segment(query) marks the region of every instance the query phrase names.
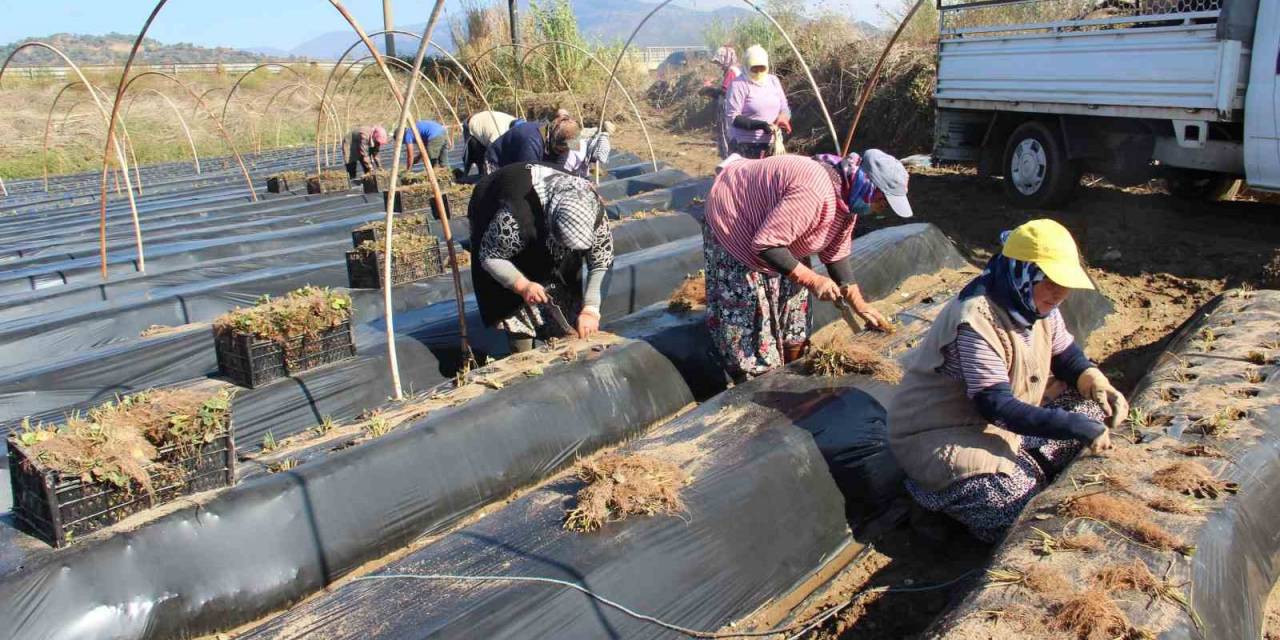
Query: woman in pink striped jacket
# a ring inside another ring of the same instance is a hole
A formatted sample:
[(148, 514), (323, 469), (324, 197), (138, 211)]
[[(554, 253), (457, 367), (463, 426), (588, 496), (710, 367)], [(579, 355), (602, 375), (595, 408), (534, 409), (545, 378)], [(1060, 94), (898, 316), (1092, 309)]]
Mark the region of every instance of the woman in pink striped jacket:
[[(704, 228), (705, 281), (707, 296), (707, 324), (722, 365), (736, 381), (755, 376), (798, 358), (807, 346), (809, 326), (808, 293), (830, 302), (842, 297), (871, 326), (881, 328), (887, 325), (885, 318), (865, 302), (854, 280), (849, 258), (856, 216), (887, 205), (903, 218), (913, 215), (906, 197), (908, 174), (899, 160), (873, 148), (860, 157), (782, 155), (761, 160), (747, 160), (733, 155), (722, 165), (707, 199)], [(815, 253), (826, 266), (830, 277), (819, 274), (808, 266)]]

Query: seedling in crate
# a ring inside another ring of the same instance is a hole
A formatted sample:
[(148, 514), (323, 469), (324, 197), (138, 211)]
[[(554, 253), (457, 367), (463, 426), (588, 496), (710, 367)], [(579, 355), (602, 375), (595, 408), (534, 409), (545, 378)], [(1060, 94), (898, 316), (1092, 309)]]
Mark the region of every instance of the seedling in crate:
[(281, 377), (298, 373), (325, 364), (353, 357), (355, 350), (350, 324), (351, 300), (348, 295), (323, 288), (307, 286), (275, 300), (264, 296), (253, 308), (235, 310), (216, 319), (213, 324), (213, 333), (220, 372), (238, 384), (252, 388)]

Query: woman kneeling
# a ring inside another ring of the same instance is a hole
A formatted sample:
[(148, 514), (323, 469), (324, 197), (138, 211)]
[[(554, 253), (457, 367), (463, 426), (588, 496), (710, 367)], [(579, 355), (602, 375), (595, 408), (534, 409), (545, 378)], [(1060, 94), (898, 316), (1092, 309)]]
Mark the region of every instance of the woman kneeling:
[[(920, 346), (907, 358), (905, 379), (889, 410), (890, 447), (908, 477), (907, 488), (916, 502), (926, 510), (945, 513), (965, 525), (974, 536), (986, 542), (995, 542), (1015, 520), (1022, 509), (1087, 444), (1096, 454), (1111, 448), (1107, 425), (1114, 427), (1128, 415), (1127, 401), (1086, 357), (1065, 327), (1059, 308), (1071, 289), (1095, 288), (1080, 265), (1077, 248), (1067, 229), (1052, 220), (1033, 220), (1006, 235), (1002, 252), (992, 257), (986, 269), (943, 309)], [(1070, 387), (1052, 399), (1051, 378)]]

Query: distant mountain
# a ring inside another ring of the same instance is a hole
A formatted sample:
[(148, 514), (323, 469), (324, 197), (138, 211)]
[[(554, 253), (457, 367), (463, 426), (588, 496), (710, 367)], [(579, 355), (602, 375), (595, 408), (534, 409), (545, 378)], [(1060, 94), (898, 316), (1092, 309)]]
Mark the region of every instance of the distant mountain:
[[(729, 22), (754, 15), (752, 11), (736, 7), (723, 7), (712, 10), (698, 10), (671, 4), (654, 16), (636, 38), (635, 44), (641, 46), (704, 45), (703, 31), (715, 22)], [(573, 6), (578, 19), (579, 30), (587, 40), (603, 42), (623, 41), (631, 31), (657, 4), (627, 0), (574, 0)], [(316, 59), (335, 59), (355, 41), (355, 37), (349, 30), (325, 33), (290, 49), (292, 55)], [(405, 36), (396, 36), (396, 46), (398, 55), (410, 55), (417, 50), (417, 39)], [(433, 39), (451, 51), (454, 46), (446, 23), (442, 20)], [(397, 25), (397, 29), (420, 34), (425, 27), (425, 23), (410, 25)], [(376, 46), (383, 52), (383, 37), (374, 37)]]
[[(136, 36), (114, 33), (99, 36), (78, 34), (58, 33), (46, 37), (28, 39), (42, 41), (57, 47), (78, 65), (103, 64), (124, 64)], [(150, 39), (145, 39), (138, 60), (144, 64), (240, 62), (254, 62), (266, 59), (278, 59), (289, 55), (281, 50), (280, 55), (266, 55), (262, 53), (222, 47), (213, 48), (197, 46), (189, 43), (166, 44)], [(20, 66), (60, 66), (64, 64), (61, 59), (51, 52), (42, 48), (30, 48), (19, 54), (14, 60), (14, 64)], [(0, 59), (6, 57), (27, 39), (0, 47)]]

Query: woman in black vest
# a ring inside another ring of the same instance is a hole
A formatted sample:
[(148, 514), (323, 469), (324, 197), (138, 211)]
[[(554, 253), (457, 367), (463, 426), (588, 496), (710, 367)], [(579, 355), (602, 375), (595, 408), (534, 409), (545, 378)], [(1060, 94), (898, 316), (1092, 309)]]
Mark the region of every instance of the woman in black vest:
[[(588, 181), (568, 174), (549, 164), (519, 163), (504, 167), (481, 180), (473, 192), (468, 213), (473, 238), (479, 238), (478, 255), (479, 267), (471, 270), (476, 298), (485, 324), (503, 329), (508, 335), (513, 353), (532, 349), (534, 338), (560, 337), (572, 332), (585, 339), (598, 331), (603, 282), (614, 260), (613, 241), (601, 201)], [(584, 287), (581, 273), (584, 262), (589, 270)]]

